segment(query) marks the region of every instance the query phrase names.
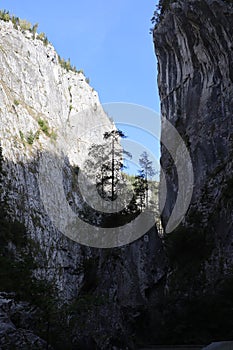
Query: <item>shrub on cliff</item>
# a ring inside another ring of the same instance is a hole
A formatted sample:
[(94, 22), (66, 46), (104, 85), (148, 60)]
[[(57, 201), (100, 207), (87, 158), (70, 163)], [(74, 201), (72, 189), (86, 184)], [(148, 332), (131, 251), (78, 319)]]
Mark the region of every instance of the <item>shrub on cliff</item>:
[(153, 16), (151, 20), (153, 25), (157, 26), (159, 22), (163, 19), (163, 15), (166, 10), (168, 9), (170, 4), (175, 2), (178, 0), (160, 0), (158, 4), (157, 3), (156, 8), (154, 12)]
[(71, 71), (70, 70), (74, 72), (78, 72), (76, 68), (76, 67), (71, 64), (70, 59), (66, 60), (63, 58), (62, 58), (58, 55), (59, 64), (60, 64), (62, 68), (63, 68), (67, 71)]
[(38, 124), (43, 132), (48, 136), (49, 136), (49, 126), (47, 121), (40, 118), (38, 121)]
[(38, 23), (37, 23), (33, 25), (31, 29), (32, 34), (33, 36), (33, 38), (34, 40), (38, 29)]
[[(21, 29), (23, 31), (21, 32), (30, 31), (32, 34), (32, 38), (35, 39), (41, 40), (44, 44), (46, 47), (49, 43), (49, 41), (45, 33), (42, 32), (36, 35), (38, 28), (38, 23), (37, 23), (33, 25), (28, 21), (12, 15), (10, 15), (9, 11), (4, 10), (0, 10), (0, 20), (2, 20), (6, 22), (12, 21), (14, 28), (17, 30)], [(58, 56), (59, 62), (60, 65), (67, 71), (72, 71), (76, 73), (83, 72), (81, 69), (79, 72), (75, 66), (71, 64), (70, 59), (66, 60)], [(89, 83), (89, 79), (87, 77), (86, 81)]]
[(49, 42), (47, 37), (44, 32), (41, 32), (41, 33), (37, 35), (37, 39), (43, 41), (44, 45), (47, 46)]
[(6, 22), (10, 21), (11, 17), (9, 13), (9, 11), (3, 10), (4, 11), (0, 11), (0, 19), (6, 21)]
[(30, 30), (32, 26), (32, 24), (26, 20), (22, 19), (19, 19), (19, 24), (20, 28), (24, 31), (25, 30)]

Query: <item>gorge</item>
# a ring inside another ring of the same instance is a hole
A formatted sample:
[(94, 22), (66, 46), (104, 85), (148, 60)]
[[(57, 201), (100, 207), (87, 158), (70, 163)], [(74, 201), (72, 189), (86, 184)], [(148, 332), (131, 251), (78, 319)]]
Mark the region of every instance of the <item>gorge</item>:
[[(76, 170), (83, 162), (88, 151), (87, 142), (99, 143), (103, 133), (112, 130), (113, 126), (100, 104), (97, 93), (90, 86), (82, 71), (78, 71), (60, 59), (52, 45), (34, 31), (23, 28), (18, 23), (6, 18), (0, 21), (0, 119), (1, 150), (0, 165), (1, 202), (0, 221), (0, 349), (115, 349), (135, 349), (153, 344), (207, 344), (213, 341), (233, 340), (233, 264), (232, 205), (233, 183), (232, 177), (233, 133), (232, 118), (233, 102), (233, 41), (232, 37), (233, 17), (233, 3), (229, 0), (161, 0), (155, 13), (153, 35), (158, 64), (158, 81), (161, 103), (162, 118), (167, 118), (178, 131), (185, 143), (190, 154), (194, 171), (194, 184), (192, 200), (185, 218), (175, 230), (161, 238), (154, 226), (146, 236), (122, 248), (100, 249), (81, 245), (64, 236), (51, 220), (40, 197), (39, 178), (39, 164), (42, 157), (52, 163), (61, 138), (66, 142), (66, 153), (58, 153), (64, 163), (61, 169), (67, 201), (81, 205), (77, 200), (77, 189), (72, 185)], [(167, 196), (161, 220), (165, 229), (174, 206), (179, 188), (178, 178), (173, 159), (162, 143), (161, 148), (161, 166), (166, 176)], [(161, 142), (166, 139), (166, 128), (162, 129)], [(78, 135), (72, 132), (73, 128), (79, 131)]]

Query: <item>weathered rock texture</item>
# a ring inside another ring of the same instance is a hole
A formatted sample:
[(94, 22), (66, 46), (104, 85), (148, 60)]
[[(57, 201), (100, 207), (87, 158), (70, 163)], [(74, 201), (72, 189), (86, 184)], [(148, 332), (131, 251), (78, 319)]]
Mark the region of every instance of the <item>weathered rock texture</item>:
[[(100, 105), (97, 94), (87, 83), (82, 73), (67, 71), (59, 65), (57, 53), (49, 43), (46, 47), (42, 41), (33, 38), (29, 31), (24, 32), (14, 29), (12, 23), (0, 21), (0, 74), (1, 196), (1, 223), (0, 276), (1, 280), (0, 287), (2, 292), (14, 292), (11, 301), (1, 299), (5, 309), (10, 308), (10, 304), (14, 305), (14, 296), (35, 306), (34, 319), (39, 320), (34, 324), (26, 322), (26, 331), (19, 325), (20, 330), (3, 315), (0, 321), (0, 335), (7, 345), (8, 334), (11, 344), (16, 339), (14, 349), (26, 348), (31, 350), (36, 342), (41, 350), (46, 346), (44, 341), (36, 338), (37, 334), (56, 349), (90, 349), (99, 348), (104, 349), (133, 347), (133, 342), (140, 337), (140, 321), (150, 308), (150, 302), (156, 299), (159, 292), (157, 287), (163, 279), (165, 268), (165, 262), (161, 242), (154, 228), (146, 237), (123, 249), (100, 250), (82, 246), (66, 238), (52, 223), (41, 201), (38, 183), (39, 171), (39, 162), (41, 155), (50, 155), (57, 150), (59, 141), (62, 137), (66, 145), (63, 174), (64, 186), (68, 200), (76, 197), (72, 184), (75, 169), (83, 164), (89, 146), (93, 143), (100, 143), (104, 132), (110, 130), (114, 127), (105, 114)], [(73, 127), (79, 131), (75, 136), (72, 131)], [(21, 341), (25, 333), (25, 344)]]
[[(46, 264), (42, 273), (46, 274), (49, 278), (57, 280), (60, 290), (65, 297), (70, 297), (77, 292), (77, 274), (82, 280), (82, 273), (77, 272), (77, 266), (81, 261), (80, 247), (65, 239), (53, 226), (41, 203), (38, 182), (38, 162), (41, 153), (53, 153), (62, 135), (67, 145), (67, 153), (63, 156), (69, 159), (67, 163), (78, 166), (85, 160), (88, 148), (85, 143), (100, 143), (103, 136), (103, 132), (111, 129), (111, 124), (103, 111), (96, 108), (100, 105), (97, 94), (87, 83), (82, 73), (68, 72), (60, 66), (56, 52), (51, 45), (46, 46), (39, 40), (32, 40), (30, 33), (23, 34), (20, 30), (15, 30), (11, 22), (5, 23), (1, 21), (0, 50), (1, 72), (0, 91), (1, 143), (5, 172), (2, 197), (9, 207), (11, 217), (24, 222), (31, 235), (46, 256)], [(80, 135), (74, 135), (71, 131), (74, 125), (79, 125)], [(38, 124), (39, 119), (46, 125), (44, 129)], [(60, 266), (60, 273), (58, 273), (58, 266)]]
[(0, 341), (1, 349), (29, 349), (27, 348), (36, 349), (52, 349), (46, 342), (33, 333), (30, 329), (35, 321), (34, 319), (35, 311), (28, 303), (24, 302), (16, 302), (14, 299), (14, 295), (10, 295), (5, 293), (0, 293), (0, 317), (1, 321), (0, 334)]
[[(159, 72), (158, 80), (161, 102), (162, 115), (175, 126), (189, 149), (194, 169), (194, 193), (189, 210), (181, 226), (167, 238), (170, 263), (170, 271), (167, 278), (167, 292), (170, 296), (174, 294), (180, 297), (179, 310), (182, 310), (181, 300), (211, 294), (216, 295), (219, 287), (227, 281), (228, 288), (232, 288), (233, 268), (233, 183), (232, 179), (233, 165), (232, 159), (233, 151), (233, 41), (232, 37), (233, 17), (233, 1), (209, 0), (178, 1), (160, 1), (162, 8), (160, 19), (154, 30), (154, 40)], [(229, 324), (232, 313), (230, 312), (224, 316), (224, 325), (219, 324), (210, 312), (211, 308), (206, 298), (206, 306), (192, 309), (191, 313), (200, 313), (199, 320), (189, 317), (184, 325), (185, 309), (183, 301), (183, 315), (179, 314), (176, 323), (181, 342), (187, 334), (186, 341), (204, 342), (221, 336), (230, 338), (232, 334)], [(166, 175), (168, 194), (162, 218), (165, 227), (176, 199), (178, 188), (177, 174), (172, 158), (163, 146), (161, 162)], [(201, 318), (211, 325), (206, 339), (199, 323)], [(222, 303), (226, 290), (225, 288), (222, 297), (212, 303), (212, 312), (217, 314), (216, 305)], [(220, 306), (221, 310), (230, 310), (231, 301), (228, 297), (229, 306)], [(179, 318), (184, 320), (180, 327), (184, 330), (178, 329)], [(162, 135), (166, 138), (166, 130), (162, 130)], [(207, 310), (208, 315), (203, 316), (203, 310)], [(223, 327), (227, 328), (226, 332), (221, 333)], [(193, 326), (193, 335), (190, 331)]]

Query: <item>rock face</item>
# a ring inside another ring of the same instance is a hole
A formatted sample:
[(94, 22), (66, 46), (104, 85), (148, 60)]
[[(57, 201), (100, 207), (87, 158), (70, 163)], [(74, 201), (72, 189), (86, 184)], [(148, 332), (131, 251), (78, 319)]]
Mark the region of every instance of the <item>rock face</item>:
[[(64, 161), (63, 172), (63, 183), (68, 200), (76, 198), (77, 194), (72, 186), (73, 171), (82, 165), (86, 157), (89, 145), (102, 142), (103, 133), (114, 128), (102, 109), (97, 94), (88, 84), (82, 72), (66, 71), (59, 63), (58, 56), (51, 44), (45, 45), (27, 30), (15, 29), (11, 22), (0, 21), (0, 50), (1, 76), (0, 81), (1, 155), (0, 159), (1, 181), (1, 232), (0, 265), (1, 293), (15, 293), (0, 299), (4, 308), (0, 322), (1, 345), (7, 350), (12, 345), (16, 349), (47, 349), (47, 343), (55, 349), (73, 348), (88, 349), (100, 348), (104, 349), (133, 347), (135, 340), (140, 339), (140, 323), (150, 308), (150, 301), (156, 300), (165, 272), (165, 260), (161, 242), (154, 227), (147, 236), (124, 248), (102, 250), (82, 246), (64, 236), (52, 223), (40, 197), (39, 178), (39, 162), (42, 156), (49, 160), (57, 151)], [(18, 303), (36, 322), (20, 323), (18, 327), (10, 320), (11, 306)], [(65, 148), (65, 152), (60, 152), (61, 139)], [(56, 187), (56, 177), (52, 185)]]
[(29, 349), (27, 348), (36, 349), (47, 349), (51, 348), (46, 342), (34, 334), (30, 329), (33, 318), (35, 313), (28, 303), (22, 302), (16, 303), (14, 299), (14, 295), (12, 295), (1, 293), (0, 296), (0, 317), (1, 321), (0, 334), (0, 339), (1, 349)]
[[(166, 293), (179, 296), (179, 308), (183, 310), (183, 316), (179, 313), (180, 321), (186, 312), (184, 305), (188, 298), (203, 297), (211, 293), (215, 298), (221, 288), (222, 298), (216, 299), (214, 304), (221, 303), (226, 289), (220, 287), (227, 281), (228, 288), (232, 288), (233, 268), (233, 217), (232, 204), (233, 184), (232, 180), (233, 130), (232, 114), (233, 108), (233, 41), (232, 37), (233, 15), (233, 1), (209, 0), (178, 1), (160, 1), (161, 13), (154, 30), (154, 40), (159, 72), (158, 80), (161, 102), (162, 115), (168, 119), (176, 128), (185, 142), (191, 156), (194, 172), (194, 189), (191, 204), (184, 220), (177, 230), (167, 237), (167, 245), (170, 264)], [(166, 177), (168, 190), (166, 203), (162, 218), (165, 227), (174, 206), (179, 186), (173, 159), (162, 145), (162, 156), (161, 161)], [(199, 342), (214, 340), (210, 333), (205, 338), (197, 320), (189, 320), (187, 314), (187, 321), (183, 331), (183, 337), (180, 333), (180, 343), (184, 338), (185, 331), (188, 338), (198, 342), (197, 332), (199, 332)], [(228, 338), (227, 331), (221, 334), (219, 323), (211, 321), (210, 311), (211, 307), (206, 297), (206, 311), (209, 307), (209, 315), (203, 316), (200, 305), (196, 310), (206, 321), (211, 323), (216, 332), (216, 337)], [(229, 320), (232, 316), (229, 312), (225, 317), (225, 325), (230, 335)], [(193, 324), (193, 335), (187, 325), (189, 321)], [(162, 130), (162, 137), (166, 138), (166, 130)], [(217, 311), (212, 302), (213, 310)], [(221, 306), (224, 311), (226, 306)]]
[[(65, 155), (68, 159), (69, 164), (80, 166), (87, 156), (87, 143), (100, 143), (104, 131), (111, 130), (112, 124), (101, 109), (97, 94), (87, 83), (82, 73), (68, 72), (60, 66), (56, 52), (51, 45), (46, 46), (39, 40), (33, 40), (28, 30), (24, 35), (20, 30), (15, 30), (12, 23), (1, 21), (0, 50), (1, 72), (0, 109), (1, 124), (0, 128), (1, 138), (2, 156), (5, 161), (3, 166), (5, 173), (2, 197), (10, 208), (11, 218), (24, 222), (31, 235), (46, 256), (46, 264), (40, 273), (45, 274), (51, 279), (56, 279), (60, 290), (65, 297), (70, 297), (77, 292), (77, 267), (81, 260), (80, 247), (65, 239), (53, 226), (41, 203), (38, 182), (38, 163), (41, 153), (53, 153), (62, 137), (67, 146)], [(72, 127), (79, 125), (80, 135), (73, 135)], [(61, 274), (55, 273), (59, 265)], [(63, 274), (65, 268), (67, 273)], [(81, 279), (82, 274), (78, 273)]]

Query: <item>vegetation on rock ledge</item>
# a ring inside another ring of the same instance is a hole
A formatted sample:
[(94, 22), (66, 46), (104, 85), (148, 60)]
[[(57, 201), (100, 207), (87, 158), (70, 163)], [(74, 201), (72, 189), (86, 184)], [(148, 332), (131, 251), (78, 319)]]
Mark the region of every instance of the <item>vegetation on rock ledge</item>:
[(178, 0), (159, 0), (159, 2), (156, 6), (156, 8), (154, 12), (153, 16), (151, 20), (152, 24), (155, 24), (153, 25), (157, 26), (159, 22), (163, 19), (163, 15), (166, 10), (168, 9), (170, 4), (175, 2)]
[[(0, 10), (0, 20), (2, 20), (6, 22), (12, 22), (14, 27), (17, 30), (21, 30), (24, 34), (27, 30), (28, 31), (32, 34), (32, 38), (33, 40), (38, 39), (36, 40), (41, 40), (44, 44), (46, 47), (49, 43), (49, 40), (44, 32), (38, 33), (37, 34), (38, 27), (38, 23), (34, 24), (33, 24), (28, 21), (15, 16), (10, 14), (9, 11), (5, 10)], [(58, 55), (58, 61), (62, 68), (63, 68), (67, 71), (72, 71), (76, 73), (83, 73), (83, 71), (81, 70), (77, 70), (76, 66), (71, 64), (70, 59), (66, 60)]]

